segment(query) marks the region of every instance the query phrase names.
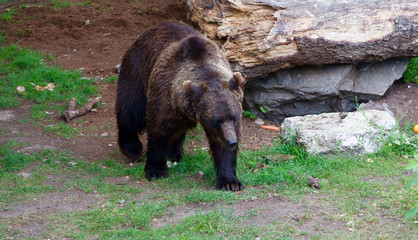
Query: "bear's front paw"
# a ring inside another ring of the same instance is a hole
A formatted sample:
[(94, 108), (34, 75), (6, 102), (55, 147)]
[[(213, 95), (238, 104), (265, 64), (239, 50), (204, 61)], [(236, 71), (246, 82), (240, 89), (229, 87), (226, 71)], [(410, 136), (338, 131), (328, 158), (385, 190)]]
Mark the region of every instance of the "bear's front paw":
[(244, 189), (244, 186), (238, 178), (234, 176), (235, 177), (230, 177), (219, 179), (217, 181), (217, 188), (221, 190), (235, 191), (239, 191)]
[(146, 175), (146, 179), (151, 181), (152, 180), (158, 179), (161, 178), (167, 178), (168, 176), (168, 170), (167, 168), (161, 169), (155, 169), (148, 167), (145, 168)]

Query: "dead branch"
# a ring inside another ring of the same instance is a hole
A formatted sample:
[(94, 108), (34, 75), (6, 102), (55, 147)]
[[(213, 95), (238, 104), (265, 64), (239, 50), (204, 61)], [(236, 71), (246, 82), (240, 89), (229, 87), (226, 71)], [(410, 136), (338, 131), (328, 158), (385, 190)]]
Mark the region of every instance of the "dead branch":
[(76, 109), (77, 101), (75, 98), (72, 98), (69, 102), (69, 106), (67, 110), (62, 113), (62, 118), (67, 122), (68, 122), (72, 119), (86, 114), (92, 109), (93, 105), (99, 102), (100, 101), (98, 98), (90, 99), (86, 105), (86, 106)]
[(320, 189), (320, 187), (319, 178), (313, 178), (310, 174), (308, 177), (308, 186), (311, 187), (318, 189)]

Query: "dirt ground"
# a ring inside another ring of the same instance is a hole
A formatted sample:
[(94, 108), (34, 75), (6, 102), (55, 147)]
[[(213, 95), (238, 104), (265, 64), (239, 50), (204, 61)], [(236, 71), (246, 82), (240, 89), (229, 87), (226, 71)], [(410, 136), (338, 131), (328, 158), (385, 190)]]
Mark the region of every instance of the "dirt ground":
[[(20, 3), (15, 2), (3, 4), (0, 8), (0, 13), (8, 8), (13, 7), (18, 9), (18, 13), (11, 24), (2, 23), (2, 31), (7, 33), (6, 44), (14, 43), (24, 47), (36, 49), (45, 54), (51, 54), (55, 59), (53, 63), (60, 66), (64, 69), (79, 69), (90, 77), (102, 79), (115, 74), (115, 66), (120, 64), (123, 54), (144, 30), (156, 24), (166, 20), (178, 20), (194, 25), (187, 18), (187, 5), (185, 0), (175, 0), (131, 1), (125, 0), (97, 1), (93, 0), (89, 6), (77, 7), (77, 1), (73, 1), (75, 7), (67, 7), (57, 11), (47, 6), (37, 7), (38, 1), (32, 1), (28, 8), (19, 8)], [(73, 121), (69, 124), (90, 130), (82, 133), (86, 136), (78, 136), (72, 139), (63, 139), (52, 136), (45, 136), (42, 130), (30, 124), (22, 124), (16, 121), (30, 115), (32, 102), (23, 102), (22, 106), (0, 112), (0, 122), (6, 129), (5, 138), (0, 141), (0, 145), (12, 138), (18, 141), (33, 143), (23, 151), (30, 152), (39, 149), (47, 148), (68, 150), (77, 157), (88, 160), (112, 158), (122, 162), (126, 160), (119, 152), (116, 142), (116, 124), (114, 110), (116, 83), (100, 83), (102, 102), (96, 111), (79, 118), (83, 123)], [(398, 119), (403, 118), (411, 122), (418, 122), (418, 86), (411, 84), (396, 83), (379, 102), (387, 103)], [(260, 149), (271, 144), (278, 135), (278, 132), (262, 129), (249, 118), (243, 118), (242, 148), (247, 149)], [(267, 199), (266, 204), (275, 205), (283, 205), (283, 201), (274, 201)], [(196, 140), (191, 140), (191, 145), (202, 144)], [(58, 112), (52, 112), (53, 116), (59, 121)], [(248, 203), (246, 209), (254, 208)], [(270, 122), (266, 124), (280, 124)]]

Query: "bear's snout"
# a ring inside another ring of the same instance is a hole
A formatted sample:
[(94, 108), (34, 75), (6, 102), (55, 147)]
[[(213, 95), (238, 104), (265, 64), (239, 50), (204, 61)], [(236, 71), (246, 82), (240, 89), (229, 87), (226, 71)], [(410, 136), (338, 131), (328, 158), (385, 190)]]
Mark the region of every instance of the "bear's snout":
[(231, 149), (235, 149), (235, 146), (236, 148), (238, 144), (238, 140), (234, 124), (232, 123), (234, 122), (224, 122), (221, 126), (222, 131), (223, 135), (223, 141), (226, 148)]
[(230, 140), (228, 143), (229, 147), (233, 149), (237, 146), (238, 142), (236, 139), (234, 140)]

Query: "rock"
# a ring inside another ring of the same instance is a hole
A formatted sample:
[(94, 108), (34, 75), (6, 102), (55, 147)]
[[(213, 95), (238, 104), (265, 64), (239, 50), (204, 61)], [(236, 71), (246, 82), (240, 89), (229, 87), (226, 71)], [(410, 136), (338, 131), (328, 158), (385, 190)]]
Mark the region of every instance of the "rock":
[(261, 118), (258, 118), (253, 122), (258, 125), (263, 125), (265, 123)]
[[(322, 67), (305, 66), (279, 70), (265, 77), (251, 80), (245, 85), (244, 103), (244, 107), (251, 112), (256, 113), (272, 121), (281, 121), (286, 117), (329, 112), (352, 111), (356, 109), (356, 104), (378, 99), (383, 96), (388, 88), (393, 84), (394, 80), (401, 78), (409, 62), (409, 59), (389, 59), (384, 61), (367, 63), (330, 65)], [(265, 113), (260, 113), (260, 106), (268, 107), (269, 111)]]
[(32, 174), (28, 172), (21, 172), (16, 175), (18, 175), (22, 176), (24, 178), (29, 178)]
[(41, 152), (45, 150), (56, 150), (56, 148), (52, 146), (47, 145), (35, 144), (33, 145), (27, 146), (22, 148), (16, 151), (19, 151), (17, 152), (28, 153), (37, 152)]
[(308, 186), (312, 188), (315, 188), (319, 190), (320, 189), (320, 185), (319, 178), (313, 178), (310, 174), (308, 177)]
[(357, 109), (357, 111), (370, 110), (379, 110), (388, 112), (392, 117), (395, 117), (394, 113), (391, 111), (386, 103), (376, 103), (372, 101), (368, 101), (370, 102), (360, 104)]
[(201, 171), (200, 171), (196, 174), (196, 178), (201, 179), (204, 177), (204, 173)]
[(15, 119), (15, 115), (12, 110), (1, 110), (0, 113), (0, 121), (5, 121), (3, 122), (11, 121)]
[(214, 40), (218, 41), (235, 70), (243, 72), (250, 78), (264, 76), (279, 69), (305, 65), (320, 65), (340, 63), (351, 63), (377, 61), (395, 57), (413, 57), (418, 55), (418, 18), (416, 12), (418, 5), (418, 0), (395, 0), (389, 1), (367, 0), (337, 1), (309, 0), (304, 1), (294, 0), (232, 0), (216, 1), (215, 5), (213, 0), (188, 0), (191, 19), (198, 24), (205, 34)]
[(340, 153), (353, 154), (366, 154), (375, 152), (380, 149), (384, 136), (396, 125), (396, 121), (387, 111), (369, 110), (346, 113), (327, 113), (316, 115), (309, 115), (301, 117), (291, 117), (285, 119), (281, 127), (281, 136), (285, 139), (289, 139), (294, 136), (297, 143), (305, 146), (308, 152), (314, 154)]
[(102, 137), (106, 137), (110, 134), (106, 132), (105, 132), (101, 134)]
[(117, 64), (115, 67), (115, 71), (113, 72), (118, 73), (120, 72), (121, 64)]

